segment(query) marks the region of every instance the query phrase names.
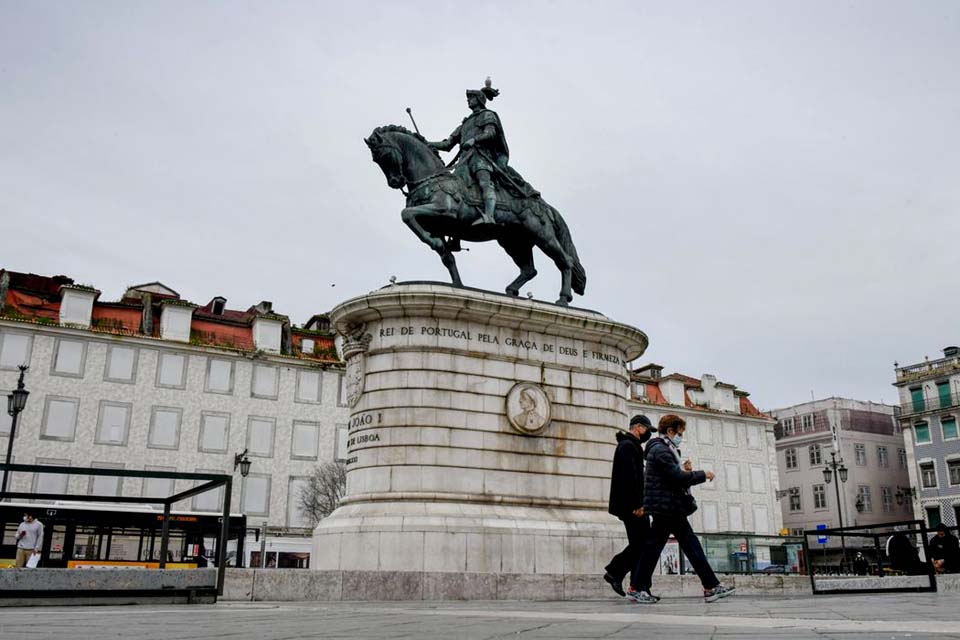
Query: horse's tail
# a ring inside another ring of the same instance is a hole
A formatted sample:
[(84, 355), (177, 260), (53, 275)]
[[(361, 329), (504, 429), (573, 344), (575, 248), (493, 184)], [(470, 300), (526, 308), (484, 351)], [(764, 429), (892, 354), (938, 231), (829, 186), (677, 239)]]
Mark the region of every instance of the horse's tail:
[(552, 224), (557, 239), (561, 246), (573, 259), (573, 263), (571, 283), (573, 291), (580, 295), (584, 295), (586, 283), (586, 275), (585, 270), (580, 262), (575, 246), (568, 228), (563, 218), (555, 208), (545, 203), (548, 212), (548, 216)]

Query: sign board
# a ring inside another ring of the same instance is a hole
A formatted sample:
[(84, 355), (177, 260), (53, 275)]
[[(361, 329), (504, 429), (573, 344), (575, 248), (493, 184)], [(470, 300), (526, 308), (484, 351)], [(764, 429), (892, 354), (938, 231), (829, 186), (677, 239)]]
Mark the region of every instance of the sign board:
[[(825, 544), (828, 540), (828, 536), (824, 535), (817, 535), (817, 542), (820, 544)], [(827, 525), (822, 523), (816, 525), (816, 530), (825, 530), (827, 527)]]

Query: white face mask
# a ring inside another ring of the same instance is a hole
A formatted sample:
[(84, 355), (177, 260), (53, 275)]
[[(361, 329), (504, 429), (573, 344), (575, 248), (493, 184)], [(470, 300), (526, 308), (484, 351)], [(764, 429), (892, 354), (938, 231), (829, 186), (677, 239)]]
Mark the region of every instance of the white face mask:
[(680, 447), (682, 442), (683, 436), (679, 434), (677, 434), (671, 438), (671, 440), (676, 447), (679, 448)]

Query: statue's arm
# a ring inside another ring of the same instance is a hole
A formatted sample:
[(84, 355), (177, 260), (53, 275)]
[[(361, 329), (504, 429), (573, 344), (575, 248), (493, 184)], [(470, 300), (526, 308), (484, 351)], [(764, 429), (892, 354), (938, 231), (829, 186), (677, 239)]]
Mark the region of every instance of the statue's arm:
[(431, 142), (427, 143), (433, 148), (442, 151), (450, 151), (454, 146), (460, 142), (461, 127), (457, 127), (451, 135), (443, 141), (437, 142)]

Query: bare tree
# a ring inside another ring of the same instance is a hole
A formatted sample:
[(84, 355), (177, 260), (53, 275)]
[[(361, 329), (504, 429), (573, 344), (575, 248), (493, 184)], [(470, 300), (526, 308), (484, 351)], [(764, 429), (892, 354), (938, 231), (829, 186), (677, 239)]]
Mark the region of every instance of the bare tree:
[(345, 493), (346, 487), (346, 463), (339, 461), (333, 461), (317, 466), (309, 477), (299, 496), (299, 505), (302, 513), (310, 519), (314, 526), (323, 518), (330, 514), (336, 509)]

